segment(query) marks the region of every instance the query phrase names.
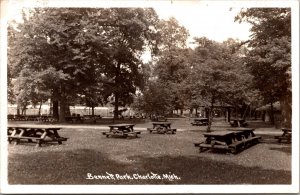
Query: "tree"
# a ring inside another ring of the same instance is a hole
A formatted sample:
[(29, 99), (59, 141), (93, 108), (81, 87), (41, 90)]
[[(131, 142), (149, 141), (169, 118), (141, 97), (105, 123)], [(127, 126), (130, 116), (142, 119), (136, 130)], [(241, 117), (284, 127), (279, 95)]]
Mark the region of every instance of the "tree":
[(170, 51), (165, 51), (163, 55), (160, 58), (155, 68), (154, 73), (157, 77), (157, 82), (164, 83), (166, 88), (171, 96), (169, 98), (172, 106), (169, 111), (171, 114), (173, 110), (184, 109), (187, 103), (187, 99), (185, 95), (186, 87), (186, 83), (185, 81), (190, 71), (189, 59), (190, 51), (189, 49), (174, 48)]
[(149, 115), (164, 115), (168, 114), (168, 112), (172, 107), (171, 103), (171, 99), (172, 95), (166, 86), (166, 85), (160, 82), (156, 81), (150, 81), (143, 91), (143, 93), (138, 95), (133, 105), (134, 109), (145, 113)]
[(165, 50), (166, 51), (170, 51), (177, 48), (186, 48), (186, 43), (189, 36), (189, 32), (188, 31), (185, 27), (180, 25), (177, 20), (173, 17), (172, 17), (167, 20), (161, 20), (158, 25), (157, 30), (157, 32), (160, 38), (158, 47), (161, 52), (159, 53), (163, 54)]
[(231, 53), (233, 52), (226, 43), (219, 43), (208, 39), (204, 37), (200, 38), (195, 38), (195, 42), (199, 44), (195, 49), (191, 74), (189, 77), (190, 84), (193, 89), (192, 96), (197, 98), (193, 101), (200, 101), (204, 106), (208, 107), (209, 113), (209, 123), (207, 131), (210, 131), (213, 116), (212, 111), (215, 104), (221, 105), (225, 103), (233, 104), (237, 100), (242, 98), (247, 90), (247, 85), (249, 77), (245, 68), (239, 56)]
[(156, 60), (155, 59), (154, 75), (158, 82), (166, 84), (164, 90), (168, 90), (167, 94), (172, 95), (168, 98), (172, 106), (167, 108), (169, 108), (168, 112), (170, 113), (174, 110), (183, 109), (186, 103), (186, 99), (183, 95), (183, 91), (185, 90), (185, 86), (183, 82), (189, 73), (189, 66), (188, 61), (190, 50), (186, 48), (186, 42), (189, 35), (188, 31), (182, 26), (178, 22), (175, 18), (171, 18), (168, 20), (163, 20), (159, 23), (158, 28), (158, 33), (160, 37), (160, 41), (158, 47), (160, 51)]
[(53, 115), (58, 118), (58, 105), (59, 107), (59, 117), (60, 121), (64, 121), (65, 115), (69, 107), (69, 103), (79, 96), (85, 95), (88, 104), (93, 104), (100, 99), (104, 100), (113, 93), (115, 98), (115, 118), (120, 102), (125, 104), (131, 101), (137, 87), (142, 87), (142, 65), (140, 57), (146, 45), (150, 48), (155, 44), (155, 25), (158, 19), (156, 14), (153, 9), (118, 8), (102, 9), (74, 8), (64, 8), (54, 9), (50, 8), (42, 9), (37, 8), (29, 11), (29, 16), (23, 13), (23, 20), (25, 21), (10, 29), (11, 33), (9, 44), (11, 77), (18, 79), (21, 71), (25, 69), (33, 75), (40, 75), (43, 82), (47, 87), (45, 89), (51, 92), (51, 98), (53, 102)]
[(133, 97), (137, 89), (143, 87), (143, 67), (141, 59), (141, 55), (146, 48), (154, 48), (156, 43), (155, 30), (158, 17), (153, 9), (131, 8), (113, 8), (109, 9), (90, 10), (88, 15), (89, 19), (86, 23), (86, 28), (88, 33), (83, 32), (79, 39), (85, 44), (89, 42), (86, 54), (79, 57), (81, 58), (85, 64), (86, 59), (93, 59), (92, 64), (102, 64), (94, 69), (99, 70), (97, 79), (103, 82), (103, 90), (106, 98), (112, 95), (114, 96), (114, 118), (118, 118), (118, 109), (120, 105), (125, 106), (133, 101)]
[[(252, 26), (251, 30), (252, 34), (249, 43), (250, 50), (247, 56), (247, 64), (250, 69), (253, 76), (254, 76), (255, 86), (260, 92), (264, 99), (264, 103), (270, 103), (272, 108), (272, 104), (276, 101), (280, 101), (281, 105), (283, 122), (282, 125), (287, 127), (291, 127), (291, 79), (291, 8), (252, 8), (250, 9), (242, 10), (236, 18), (237, 22), (249, 22)], [(271, 121), (274, 122), (274, 118), (272, 113), (271, 117)]]

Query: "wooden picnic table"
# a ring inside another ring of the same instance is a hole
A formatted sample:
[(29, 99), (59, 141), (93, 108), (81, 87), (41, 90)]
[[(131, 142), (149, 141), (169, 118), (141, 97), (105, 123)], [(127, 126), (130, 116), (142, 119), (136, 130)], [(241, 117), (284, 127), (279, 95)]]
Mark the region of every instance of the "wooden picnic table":
[(237, 153), (238, 150), (244, 149), (248, 146), (258, 143), (258, 140), (262, 137), (258, 136), (255, 136), (254, 132), (254, 129), (246, 128), (242, 129), (229, 129), (226, 131), (216, 131), (202, 134), (206, 137), (206, 138), (205, 142), (199, 143), (195, 143), (195, 146), (200, 147), (200, 152), (210, 149), (220, 149), (228, 151), (232, 153)]
[(245, 128), (239, 127), (241, 128), (230, 128), (226, 130), (230, 131), (235, 132), (236, 136), (236, 137), (239, 141), (243, 139), (246, 139), (251, 137), (255, 137), (254, 131), (256, 130), (253, 128)]
[(246, 119), (232, 119), (232, 122), (230, 122), (231, 126), (234, 127), (244, 127), (248, 125), (245, 120)]
[(8, 142), (10, 143), (14, 141), (16, 145), (20, 143), (20, 141), (24, 139), (29, 141), (27, 142), (35, 142), (37, 146), (41, 146), (42, 143), (53, 142), (58, 142), (58, 144), (62, 144), (62, 141), (67, 141), (68, 138), (63, 137), (59, 136), (58, 131), (62, 128), (58, 127), (40, 126), (34, 126), (14, 125), (8, 125)]
[(133, 136), (138, 137), (137, 135), (142, 133), (139, 131), (134, 131), (133, 127), (136, 125), (132, 124), (115, 124), (113, 125), (108, 125), (110, 129), (109, 132), (103, 132), (103, 135), (106, 135), (106, 137), (113, 136), (119, 136), (126, 137), (130, 135)]
[(292, 129), (286, 128), (282, 128), (283, 134), (280, 136), (275, 136), (276, 140), (277, 138), (279, 143), (284, 140), (285, 141), (288, 143), (291, 143), (292, 135)]
[(208, 125), (208, 121), (209, 123), (208, 118), (194, 118), (194, 121), (191, 123), (193, 127), (195, 124), (195, 126), (199, 126), (204, 125), (204, 126)]
[(152, 122), (153, 128), (147, 128), (147, 129), (150, 133), (155, 132), (163, 134), (165, 134), (169, 132), (173, 134), (175, 134), (176, 130), (177, 129), (172, 129), (171, 126), (171, 122)]

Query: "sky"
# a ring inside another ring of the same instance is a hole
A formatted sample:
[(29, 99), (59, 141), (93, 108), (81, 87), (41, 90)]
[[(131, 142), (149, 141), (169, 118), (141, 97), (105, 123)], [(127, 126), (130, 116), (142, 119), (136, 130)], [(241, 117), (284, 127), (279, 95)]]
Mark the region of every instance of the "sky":
[(156, 12), (158, 13), (159, 17), (163, 19), (167, 19), (172, 16), (176, 18), (179, 22), (183, 26), (188, 29), (191, 37), (200, 37), (204, 36), (208, 38), (216, 41), (221, 42), (230, 38), (238, 39), (244, 41), (249, 39), (250, 34), (249, 30), (251, 26), (247, 23), (234, 22), (234, 18), (239, 12), (242, 8), (232, 8), (231, 10), (229, 6), (197, 6), (188, 5), (184, 6), (173, 6), (159, 7), (155, 7)]

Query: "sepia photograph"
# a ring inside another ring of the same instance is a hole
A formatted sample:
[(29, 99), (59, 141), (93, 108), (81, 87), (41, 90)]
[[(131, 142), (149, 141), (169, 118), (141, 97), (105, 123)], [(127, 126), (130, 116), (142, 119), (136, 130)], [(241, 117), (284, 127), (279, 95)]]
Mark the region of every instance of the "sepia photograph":
[(299, 193), (299, 1), (294, 1), (204, 1), (194, 0), (186, 1), (172, 0), (150, 1), (65, 0), (3, 0), (1, 4), (1, 71), (1, 193), (153, 193)]

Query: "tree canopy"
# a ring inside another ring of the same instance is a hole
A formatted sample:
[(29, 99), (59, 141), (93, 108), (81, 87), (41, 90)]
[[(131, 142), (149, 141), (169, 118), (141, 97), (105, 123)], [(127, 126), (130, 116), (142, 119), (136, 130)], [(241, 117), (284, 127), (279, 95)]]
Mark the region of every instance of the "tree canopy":
[(115, 98), (115, 118), (120, 101), (123, 105), (131, 101), (131, 95), (134, 94), (136, 89), (143, 86), (141, 54), (146, 48), (155, 48), (155, 27), (158, 20), (157, 16), (153, 9), (131, 8), (114, 8), (104, 9), (82, 8), (59, 8), (59, 9), (47, 8), (43, 9), (37, 8), (29, 11), (29, 15), (23, 14), (24, 23), (11, 24), (9, 31), (9, 45), (8, 49), (9, 63), (9, 75), (13, 78), (20, 80), (20, 75), (22, 71), (28, 72), (30, 77), (41, 80), (47, 92), (51, 92), (53, 101), (59, 102), (60, 106), (60, 120), (64, 120), (65, 108), (72, 99), (82, 95), (90, 97), (86, 99), (89, 103), (94, 102), (95, 96), (102, 95), (104, 100), (112, 94)]
[[(247, 65), (250, 69), (251, 73), (254, 77), (254, 85), (260, 92), (264, 99), (264, 103), (271, 103), (271, 106), (275, 101), (280, 101), (282, 110), (283, 124), (285, 126), (291, 126), (291, 8), (249, 8), (251, 9), (242, 10), (236, 18), (237, 21), (242, 22), (247, 22), (252, 25), (251, 30), (252, 34), (249, 43), (250, 50), (246, 57), (247, 61)], [(273, 118), (271, 115), (271, 119), (273, 122)]]

